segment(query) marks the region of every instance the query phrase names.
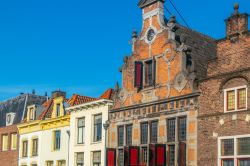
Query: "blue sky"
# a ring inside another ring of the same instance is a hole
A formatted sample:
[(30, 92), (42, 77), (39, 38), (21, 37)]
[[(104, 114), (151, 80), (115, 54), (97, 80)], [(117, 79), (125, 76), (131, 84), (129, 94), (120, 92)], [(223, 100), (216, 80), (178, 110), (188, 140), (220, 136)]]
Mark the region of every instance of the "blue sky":
[[(52, 90), (60, 89), (68, 92), (68, 96), (74, 93), (91, 96), (98, 96), (106, 89), (114, 86), (116, 81), (121, 81), (121, 75), (117, 70), (122, 64), (123, 55), (130, 55), (131, 49), (129, 42), (131, 38), (131, 33), (134, 29), (139, 31), (141, 28), (141, 11), (137, 6), (138, 0), (88, 0), (11, 0), (5, 1), (1, 0), (0, 5), (0, 57), (1, 61), (0, 70), (0, 100), (4, 100), (17, 95), (21, 92), (31, 92), (34, 88), (37, 93), (42, 95), (46, 92), (50, 93)], [(185, 18), (191, 28), (198, 31), (211, 36), (217, 39), (224, 37), (225, 31), (224, 19), (228, 17), (233, 11), (232, 7), (235, 2), (240, 2), (240, 11), (250, 13), (250, 0), (212, 0), (208, 1), (192, 0), (187, 1), (179, 0), (172, 0), (176, 6)], [(177, 16), (178, 22), (183, 23), (180, 19), (167, 0), (165, 6)], [(168, 19), (169, 14), (165, 13)]]

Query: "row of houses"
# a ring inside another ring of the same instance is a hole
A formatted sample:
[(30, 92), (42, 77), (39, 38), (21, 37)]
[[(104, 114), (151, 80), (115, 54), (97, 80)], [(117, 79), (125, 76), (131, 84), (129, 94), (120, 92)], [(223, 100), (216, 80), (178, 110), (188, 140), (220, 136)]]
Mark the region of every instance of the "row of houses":
[(7, 166), (102, 166), (106, 165), (111, 166), (234, 166), (250, 166), (250, 95), (249, 91), (250, 81), (250, 32), (248, 28), (248, 14), (239, 12), (239, 5), (234, 5), (234, 10), (230, 17), (226, 19), (226, 38), (217, 40), (183, 26), (178, 23), (173, 15), (169, 18), (164, 17), (164, 0), (141, 0), (138, 5), (142, 10), (142, 29), (140, 33), (133, 32), (131, 41), (132, 45), (131, 55), (123, 57), (124, 62), (120, 69), (122, 76), (122, 85), (117, 84), (113, 89), (109, 89), (97, 98), (75, 95), (67, 99), (65, 92), (55, 90), (50, 97), (31, 94), (23, 94), (16, 98), (0, 103), (1, 126), (0, 131), (0, 165)]

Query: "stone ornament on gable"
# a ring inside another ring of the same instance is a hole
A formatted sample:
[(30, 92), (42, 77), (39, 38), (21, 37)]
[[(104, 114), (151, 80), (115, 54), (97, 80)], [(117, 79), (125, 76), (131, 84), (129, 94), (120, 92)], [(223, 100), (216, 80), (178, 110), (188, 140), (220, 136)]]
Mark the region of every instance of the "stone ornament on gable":
[(176, 77), (174, 81), (174, 88), (179, 92), (181, 92), (185, 87), (188, 81), (187, 80), (183, 73), (179, 73)]

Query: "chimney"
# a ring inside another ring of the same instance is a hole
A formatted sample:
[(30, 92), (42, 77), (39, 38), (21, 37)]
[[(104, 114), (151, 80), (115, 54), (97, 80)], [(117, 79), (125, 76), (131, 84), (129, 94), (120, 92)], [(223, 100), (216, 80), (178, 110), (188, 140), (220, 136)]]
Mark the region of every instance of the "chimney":
[(228, 39), (232, 39), (233, 38), (244, 35), (247, 31), (248, 33), (248, 14), (246, 13), (239, 13), (239, 4), (235, 4), (234, 7), (234, 12), (229, 18), (225, 20), (226, 24), (226, 35)]
[(65, 92), (58, 90), (57, 91), (53, 91), (52, 94), (52, 95), (53, 100), (55, 98), (62, 97), (66, 97), (66, 92)]

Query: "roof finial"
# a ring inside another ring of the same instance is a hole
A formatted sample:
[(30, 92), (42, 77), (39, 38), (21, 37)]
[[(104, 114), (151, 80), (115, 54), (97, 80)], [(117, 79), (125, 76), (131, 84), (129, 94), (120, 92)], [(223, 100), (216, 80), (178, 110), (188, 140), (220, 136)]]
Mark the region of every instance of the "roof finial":
[(234, 6), (234, 15), (235, 15), (239, 14), (239, 10), (238, 12), (239, 8), (239, 4), (237, 3), (235, 3)]

